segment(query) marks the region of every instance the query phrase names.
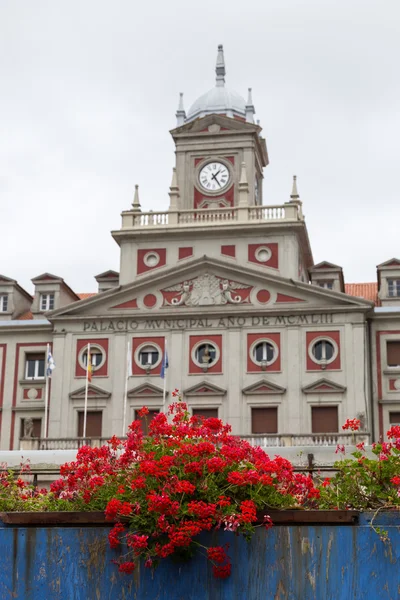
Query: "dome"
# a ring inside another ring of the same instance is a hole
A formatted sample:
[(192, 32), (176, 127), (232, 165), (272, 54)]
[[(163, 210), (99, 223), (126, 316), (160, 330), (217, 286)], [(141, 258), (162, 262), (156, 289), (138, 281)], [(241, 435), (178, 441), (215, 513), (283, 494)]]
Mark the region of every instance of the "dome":
[(204, 116), (211, 114), (223, 114), (232, 118), (239, 117), (253, 123), (254, 109), (251, 97), (251, 91), (250, 87), (247, 103), (243, 97), (235, 91), (230, 89), (225, 86), (225, 74), (226, 74), (223, 50), (223, 46), (219, 44), (216, 65), (216, 81), (215, 86), (206, 93), (199, 97), (193, 104), (186, 115), (183, 106), (183, 95), (181, 92), (179, 106), (176, 114), (178, 126)]
[(202, 117), (208, 114), (225, 114), (230, 117), (239, 116), (245, 119), (246, 113), (246, 103), (243, 97), (236, 92), (225, 87), (216, 85), (216, 86), (198, 98), (190, 108), (187, 115), (186, 122), (191, 121), (199, 117)]

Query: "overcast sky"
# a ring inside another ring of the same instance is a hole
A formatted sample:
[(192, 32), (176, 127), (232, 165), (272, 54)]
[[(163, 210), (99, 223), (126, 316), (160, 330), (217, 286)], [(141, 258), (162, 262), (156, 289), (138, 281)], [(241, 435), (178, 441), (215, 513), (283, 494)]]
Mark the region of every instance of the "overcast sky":
[(249, 85), (268, 146), (270, 164), (264, 171), (264, 204), (277, 204), (289, 200), (292, 174), (296, 173), (315, 261), (327, 260), (343, 266), (346, 282), (376, 280), (375, 265), (400, 254), (400, 151), (400, 4), (398, 0), (235, 0), (194, 2), (175, 0), (146, 2), (131, 0), (0, 0), (0, 273), (15, 279), (31, 293), (31, 278), (45, 271), (60, 275), (76, 292), (96, 291), (95, 275), (107, 269), (119, 270), (119, 249), (109, 232), (120, 227), (120, 211), (130, 208), (135, 183), (139, 184), (143, 210), (168, 208), (168, 191), (174, 159), (174, 146), (168, 130), (174, 127), (179, 92), (183, 90), (186, 111), (196, 98), (213, 86), (217, 44), (224, 43), (228, 85), (244, 96)]

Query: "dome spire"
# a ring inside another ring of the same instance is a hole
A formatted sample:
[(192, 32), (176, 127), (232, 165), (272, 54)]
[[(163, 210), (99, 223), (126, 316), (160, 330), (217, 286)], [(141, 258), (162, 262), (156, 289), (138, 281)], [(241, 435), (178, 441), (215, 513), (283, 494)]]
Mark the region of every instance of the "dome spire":
[(221, 45), (218, 45), (218, 51), (216, 65), (216, 87), (224, 87), (225, 83), (225, 76), (226, 72), (225, 65), (223, 47), (222, 43)]
[(184, 108), (183, 101), (183, 92), (181, 92), (180, 95), (178, 109), (176, 113), (177, 123), (177, 128), (185, 123), (186, 115)]

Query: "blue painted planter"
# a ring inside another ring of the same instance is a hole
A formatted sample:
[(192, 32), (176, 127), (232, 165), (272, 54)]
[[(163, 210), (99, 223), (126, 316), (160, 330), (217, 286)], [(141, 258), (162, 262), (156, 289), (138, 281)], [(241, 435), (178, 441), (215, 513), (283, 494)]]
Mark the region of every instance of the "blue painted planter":
[(232, 577), (221, 581), (213, 578), (211, 566), (204, 557), (199, 556), (186, 563), (163, 562), (155, 572), (139, 566), (133, 575), (120, 575), (111, 560), (119, 555), (108, 547), (107, 536), (109, 528), (100, 526), (86, 527), (0, 527), (0, 600), (33, 600), (271, 600), (394, 600), (400, 598), (400, 516), (395, 513), (385, 513), (376, 522), (389, 531), (390, 543), (384, 545), (369, 525), (370, 515), (361, 515), (359, 525), (276, 526), (267, 532), (260, 527), (249, 544), (241, 538), (227, 532), (215, 532), (206, 539), (214, 545), (229, 542), (232, 562)]

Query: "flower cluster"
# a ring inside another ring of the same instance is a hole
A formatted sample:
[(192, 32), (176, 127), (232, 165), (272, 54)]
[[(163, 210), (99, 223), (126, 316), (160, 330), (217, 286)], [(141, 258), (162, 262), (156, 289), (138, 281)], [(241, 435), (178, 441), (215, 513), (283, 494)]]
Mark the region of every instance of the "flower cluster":
[(345, 423), (342, 427), (343, 431), (344, 430), (358, 431), (360, 429), (361, 423), (359, 419), (353, 418), (355, 419), (347, 419)]
[(51, 495), (87, 510), (104, 510), (108, 521), (115, 523), (109, 534), (110, 546), (124, 553), (116, 561), (121, 573), (132, 573), (137, 561), (143, 559), (145, 567), (155, 567), (162, 560), (171, 555), (191, 555), (196, 549), (205, 554), (211, 563), (214, 576), (220, 578), (228, 577), (232, 571), (227, 546), (204, 547), (197, 538), (201, 532), (220, 528), (250, 537), (258, 525), (270, 529), (272, 522), (266, 511), (266, 507), (284, 508), (301, 505), (315, 507), (319, 492), (314, 486), (311, 478), (294, 472), (290, 462), (278, 455), (271, 459), (261, 448), (251, 446), (248, 442), (231, 435), (231, 428), (218, 419), (191, 416), (176, 389), (167, 414), (159, 413), (150, 421), (148, 437), (143, 435), (140, 420), (148, 415), (149, 411), (145, 406), (138, 412), (139, 419), (130, 425), (127, 440), (122, 442), (114, 435), (107, 445), (100, 448), (81, 447), (74, 462), (63, 465), (60, 479), (51, 485)]
[[(371, 445), (371, 455), (367, 453), (365, 442), (359, 442), (356, 446), (356, 451), (352, 453), (350, 458), (336, 462), (334, 466), (338, 473), (333, 477), (325, 480), (319, 485), (320, 498), (318, 503), (319, 508), (354, 509), (366, 510), (371, 509), (380, 509), (391, 506), (400, 506), (400, 426), (393, 426), (387, 432), (388, 442), (381, 442)], [(358, 419), (348, 419), (342, 429), (358, 430), (360, 423)], [(344, 445), (338, 445), (336, 452), (345, 453)]]

